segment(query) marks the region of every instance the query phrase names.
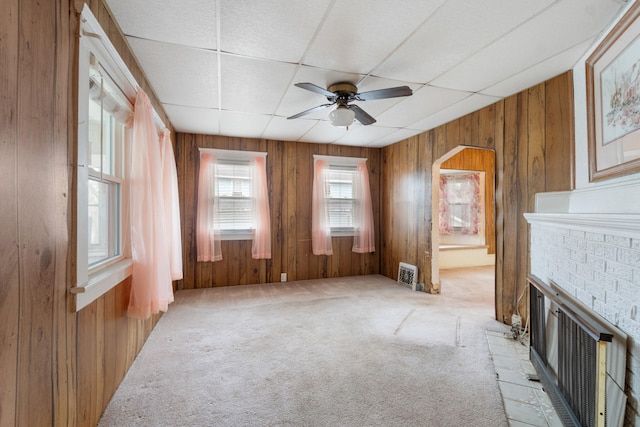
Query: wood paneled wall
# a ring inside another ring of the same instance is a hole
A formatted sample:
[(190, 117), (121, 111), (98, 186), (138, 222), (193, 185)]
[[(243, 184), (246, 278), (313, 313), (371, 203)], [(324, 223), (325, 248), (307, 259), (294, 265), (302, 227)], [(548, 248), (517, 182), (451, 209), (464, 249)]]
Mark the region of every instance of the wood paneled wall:
[[(130, 282), (126, 280), (76, 315), (69, 289), (75, 282), (75, 168), (77, 108), (77, 66), (79, 13), (84, 3), (71, 0), (2, 0), (0, 7), (0, 260), (0, 426), (94, 426), (111, 396), (157, 320), (132, 321), (125, 318)], [(159, 105), (102, 2), (91, 0), (90, 6), (133, 74), (149, 95), (155, 105)]]
[[(529, 268), (529, 228), (522, 214), (534, 210), (534, 196), (536, 192), (567, 190), (573, 189), (573, 100), (571, 71), (570, 71), (485, 108), (420, 135), (383, 148), (381, 195), (382, 253), (381, 273), (391, 278), (397, 277), (398, 261), (419, 265), (419, 279), (428, 286), (431, 282), (431, 171), (432, 163), (460, 145), (494, 150), (496, 155), (496, 319), (509, 323), (512, 314), (518, 311), (524, 316), (528, 311), (526, 279)], [(409, 188), (416, 196), (409, 198), (402, 188)], [(419, 230), (428, 223), (428, 229)]]
[[(177, 152), (178, 174), (183, 230), (183, 256), (184, 280), (177, 283), (178, 289), (279, 282), (281, 273), (287, 273), (288, 281), (367, 274), (377, 274), (380, 270), (380, 249), (372, 254), (358, 254), (352, 252), (353, 237), (334, 237), (332, 241), (334, 254), (330, 256), (315, 256), (311, 250), (311, 195), (313, 175), (313, 154), (367, 158), (376, 227), (376, 248), (379, 248), (379, 221), (380, 149), (320, 144), (314, 144), (243, 138), (186, 134), (177, 134)], [(268, 182), (272, 238), (272, 258), (268, 260), (255, 260), (251, 258), (251, 241), (222, 241), (223, 260), (218, 262), (196, 262), (195, 226), (197, 201), (197, 180), (199, 169), (199, 148), (211, 148), (267, 152), (267, 178)]]
[[(69, 83), (65, 78), (69, 66), (70, 54), (67, 33), (71, 24), (54, 1), (43, 4), (33, 1), (6, 0), (0, 6), (0, 208), (0, 381), (0, 425), (13, 425), (19, 419), (22, 425), (45, 425), (50, 423), (58, 409), (54, 390), (57, 386), (65, 391), (68, 372), (63, 365), (68, 357), (72, 357), (67, 328), (73, 333), (73, 326), (61, 312), (67, 306), (66, 283), (68, 180), (66, 137), (68, 133), (67, 115)], [(73, 410), (61, 402), (60, 411)]]
[(495, 237), (495, 154), (493, 150), (470, 148), (466, 148), (441, 164), (440, 168), (444, 169), (480, 171), (485, 173), (485, 239), (488, 254), (495, 254), (496, 246)]
[(77, 316), (77, 426), (95, 426), (111, 398), (160, 317), (156, 315), (144, 321), (130, 319), (126, 316), (132, 279), (128, 278), (117, 286), (80, 311)]
[(433, 134), (424, 133), (382, 149), (382, 171), (380, 196), (381, 200), (381, 231), (382, 247), (381, 274), (394, 279), (397, 278), (399, 261), (418, 266), (418, 281), (429, 286), (431, 271), (431, 238), (422, 238), (431, 234), (431, 174)]

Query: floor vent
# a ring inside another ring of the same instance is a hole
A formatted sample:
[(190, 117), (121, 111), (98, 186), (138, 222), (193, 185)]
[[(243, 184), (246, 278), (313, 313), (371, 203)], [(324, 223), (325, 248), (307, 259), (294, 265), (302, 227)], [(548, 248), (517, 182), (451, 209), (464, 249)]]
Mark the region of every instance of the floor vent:
[(399, 266), (398, 277), (398, 283), (408, 287), (415, 290), (417, 285), (417, 267), (406, 263), (400, 262)]

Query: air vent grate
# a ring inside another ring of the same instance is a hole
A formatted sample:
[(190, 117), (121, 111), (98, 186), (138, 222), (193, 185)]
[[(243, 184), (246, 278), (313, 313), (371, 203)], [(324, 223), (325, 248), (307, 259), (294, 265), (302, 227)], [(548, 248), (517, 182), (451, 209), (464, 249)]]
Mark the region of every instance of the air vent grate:
[(417, 276), (417, 267), (406, 263), (400, 262), (399, 266), (398, 279), (398, 283), (406, 286), (414, 290), (416, 286)]

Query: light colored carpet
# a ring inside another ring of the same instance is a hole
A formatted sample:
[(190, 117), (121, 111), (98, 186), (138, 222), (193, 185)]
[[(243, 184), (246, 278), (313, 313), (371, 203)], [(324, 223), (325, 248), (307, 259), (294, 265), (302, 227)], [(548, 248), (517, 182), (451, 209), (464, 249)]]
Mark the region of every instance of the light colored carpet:
[(493, 288), (481, 280), (457, 281), (449, 287), (444, 277), (441, 296), (414, 292), (383, 276), (375, 275), (261, 285), (182, 291), (176, 293), (176, 300), (161, 319), (103, 414), (101, 426), (508, 426), (487, 342), (486, 330), (504, 331), (507, 327), (493, 319)]

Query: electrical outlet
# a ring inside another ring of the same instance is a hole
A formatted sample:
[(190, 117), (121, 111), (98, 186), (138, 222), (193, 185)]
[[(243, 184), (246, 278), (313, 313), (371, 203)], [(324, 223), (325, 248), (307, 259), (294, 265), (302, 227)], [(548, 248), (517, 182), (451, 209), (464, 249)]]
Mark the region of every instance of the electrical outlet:
[(287, 282), (287, 273), (283, 273), (285, 272), (281, 273), (281, 282)]

